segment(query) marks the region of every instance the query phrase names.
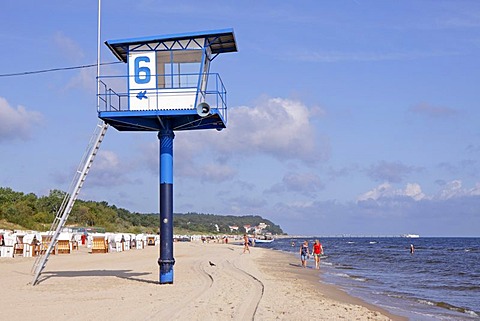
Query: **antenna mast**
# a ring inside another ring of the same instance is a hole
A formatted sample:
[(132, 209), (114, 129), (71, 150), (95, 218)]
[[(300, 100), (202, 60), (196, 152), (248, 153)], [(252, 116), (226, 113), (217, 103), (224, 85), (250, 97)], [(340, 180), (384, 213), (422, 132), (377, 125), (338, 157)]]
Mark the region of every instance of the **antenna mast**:
[(100, 49), (101, 35), (101, 0), (98, 0), (98, 20), (97, 25), (98, 23), (97, 30), (97, 111), (99, 110), (100, 104), (100, 78), (99, 80), (100, 74), (100, 55), (101, 47)]

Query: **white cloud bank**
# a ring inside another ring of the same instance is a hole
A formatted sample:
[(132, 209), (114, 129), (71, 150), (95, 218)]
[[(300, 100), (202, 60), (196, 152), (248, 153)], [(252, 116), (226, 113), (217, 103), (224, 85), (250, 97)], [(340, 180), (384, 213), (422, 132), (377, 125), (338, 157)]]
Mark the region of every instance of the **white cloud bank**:
[(330, 149), (327, 143), (319, 138), (312, 123), (313, 119), (319, 114), (318, 108), (308, 107), (300, 101), (280, 98), (267, 98), (252, 106), (243, 106), (230, 109), (228, 127), (223, 138), (219, 139), (215, 148), (221, 153), (239, 155), (265, 154), (282, 161), (287, 160), (298, 160), (308, 163), (313, 163), (327, 158)]
[[(312, 121), (324, 112), (319, 107), (308, 107), (300, 101), (281, 98), (264, 98), (252, 106), (233, 107), (229, 109), (227, 129), (219, 132), (211, 130), (197, 131), (177, 132), (174, 145), (175, 163), (175, 175), (179, 178), (200, 178), (202, 182), (219, 182), (232, 180), (238, 175), (238, 161), (244, 162), (254, 158), (267, 156), (281, 162), (298, 161), (308, 165), (314, 165), (328, 158), (330, 149), (327, 140), (318, 136)], [(147, 148), (153, 151), (145, 153), (145, 158), (158, 152), (158, 145), (152, 144)], [(284, 180), (282, 184), (293, 185), (292, 180)], [(321, 187), (321, 182), (312, 182), (317, 189)]]
[(443, 185), (442, 189), (435, 194), (428, 196), (422, 192), (421, 186), (417, 183), (409, 183), (402, 189), (395, 188), (389, 183), (385, 183), (381, 184), (369, 191), (357, 197), (357, 201), (364, 201), (371, 200), (378, 201), (400, 197), (408, 197), (415, 201), (428, 200), (438, 200), (442, 201), (457, 198), (472, 196), (480, 196), (480, 183), (478, 183), (472, 188), (466, 188), (462, 186), (462, 180), (454, 180)]
[(300, 203), (296, 202), (281, 201), (271, 208), (264, 210), (263, 216), (273, 220), (282, 227), (288, 227), (287, 232), (291, 234), (308, 235), (340, 235), (345, 234), (368, 235), (398, 235), (406, 233), (414, 233), (423, 236), (479, 236), (480, 216), (477, 211), (480, 206), (480, 182), (471, 188), (463, 187), (461, 181), (455, 180), (443, 185), (442, 189), (431, 195), (426, 195), (422, 190), (419, 184), (413, 183), (406, 184), (404, 188), (396, 188), (388, 183), (384, 183), (359, 196), (356, 202), (318, 201)]
[(389, 183), (383, 183), (371, 190), (357, 197), (357, 201), (378, 200), (384, 198), (405, 197), (409, 197), (417, 201), (424, 199), (426, 196), (422, 191), (421, 186), (416, 183), (408, 183), (404, 189), (396, 189)]

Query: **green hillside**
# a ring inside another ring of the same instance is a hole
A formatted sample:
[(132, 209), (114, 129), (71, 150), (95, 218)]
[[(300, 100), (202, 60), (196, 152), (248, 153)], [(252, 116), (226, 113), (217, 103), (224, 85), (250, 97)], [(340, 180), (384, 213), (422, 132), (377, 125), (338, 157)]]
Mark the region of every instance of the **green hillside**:
[[(45, 231), (49, 229), (55, 215), (65, 196), (65, 192), (58, 190), (51, 190), (48, 196), (37, 197), (34, 193), (26, 194), (7, 188), (0, 187), (0, 228), (7, 229), (21, 229)], [(75, 204), (66, 223), (66, 226), (101, 227), (110, 232), (147, 233), (158, 233), (159, 215), (151, 213), (133, 213), (129, 211), (104, 202), (85, 201), (78, 199)], [(256, 215), (235, 216), (231, 215), (220, 215), (193, 213), (174, 213), (174, 234), (189, 234), (200, 233), (204, 234), (217, 233), (241, 234), (245, 232), (243, 225), (257, 226), (262, 222), (268, 226), (262, 231), (274, 234), (284, 234), (280, 227), (269, 220)], [(238, 231), (231, 231), (230, 226), (235, 226), (239, 227)]]

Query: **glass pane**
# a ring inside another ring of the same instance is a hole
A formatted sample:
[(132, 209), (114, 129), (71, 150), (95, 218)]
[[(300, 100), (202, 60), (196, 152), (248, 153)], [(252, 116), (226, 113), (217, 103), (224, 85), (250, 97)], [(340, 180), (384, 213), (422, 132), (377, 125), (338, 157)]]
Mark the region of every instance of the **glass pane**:
[(203, 52), (202, 50), (178, 50), (174, 51), (161, 51), (157, 52), (157, 80), (158, 88), (195, 88), (198, 86), (199, 76), (203, 71), (201, 64)]
[(179, 84), (181, 88), (190, 87), (197, 87), (200, 68), (200, 64), (198, 63), (181, 63), (183, 64), (179, 64), (180, 84)]
[(198, 78), (201, 71), (202, 50), (182, 50), (180, 51), (174, 51), (173, 54), (174, 76), (174, 87), (179, 88), (196, 88), (198, 84)]
[[(171, 52), (165, 51), (158, 51), (157, 54), (157, 80), (158, 88), (167, 88), (171, 87), (171, 56)], [(166, 75), (170, 75), (170, 76), (166, 76)]]

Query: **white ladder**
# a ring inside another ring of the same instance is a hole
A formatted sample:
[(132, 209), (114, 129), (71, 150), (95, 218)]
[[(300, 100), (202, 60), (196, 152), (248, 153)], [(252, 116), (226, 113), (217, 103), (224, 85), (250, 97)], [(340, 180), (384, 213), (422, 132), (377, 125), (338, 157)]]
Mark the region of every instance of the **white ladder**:
[(45, 253), (39, 252), (31, 271), (34, 272), (34, 277), (32, 282), (32, 286), (35, 286), (41, 273), (45, 267), (51, 252), (56, 244), (58, 238), (72, 209), (85, 180), (90, 168), (102, 142), (108, 128), (108, 125), (103, 120), (99, 120), (82, 159), (69, 188), (68, 192), (65, 196), (60, 207), (57, 212), (54, 220), (48, 233), (51, 237), (50, 243)]

